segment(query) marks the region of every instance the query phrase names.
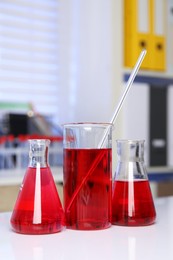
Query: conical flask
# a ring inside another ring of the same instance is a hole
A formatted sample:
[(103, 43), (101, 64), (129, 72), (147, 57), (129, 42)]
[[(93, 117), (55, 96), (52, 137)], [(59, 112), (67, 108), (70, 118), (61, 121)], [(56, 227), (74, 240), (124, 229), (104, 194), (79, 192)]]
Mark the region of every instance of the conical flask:
[(64, 212), (62, 206), (48, 162), (48, 150), (50, 141), (46, 139), (42, 139), (38, 140), (37, 139), (33, 140), (29, 140), (30, 147), (29, 154), (29, 164), (27, 169), (12, 213), (11, 220), (11, 225), (13, 230), (19, 233), (28, 234), (48, 234), (58, 232), (62, 230), (64, 226)]
[(145, 167), (144, 160), (144, 140), (117, 140), (117, 146), (118, 162), (116, 172), (113, 180), (112, 209), (112, 224), (120, 225), (133, 226), (140, 226), (149, 225), (155, 222), (156, 214), (147, 174)]

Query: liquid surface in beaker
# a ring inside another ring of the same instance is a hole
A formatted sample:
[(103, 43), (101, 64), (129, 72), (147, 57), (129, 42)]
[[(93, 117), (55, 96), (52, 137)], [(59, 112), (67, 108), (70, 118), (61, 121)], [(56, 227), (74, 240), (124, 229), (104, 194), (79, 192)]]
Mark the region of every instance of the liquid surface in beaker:
[[(58, 232), (62, 230), (64, 225), (64, 221), (63, 210), (61, 204), (51, 172), (49, 167), (40, 168), (40, 172), (38, 173), (36, 168), (28, 167), (25, 176), (24, 180), (22, 185), (14, 208), (11, 219), (11, 223), (13, 230), (20, 233), (27, 234), (45, 234)], [(38, 179), (36, 176), (39, 174)]]
[(148, 180), (135, 180), (131, 181), (125, 180), (115, 180), (114, 185), (113, 191), (112, 210), (112, 223), (114, 224), (131, 226), (144, 225), (148, 225), (154, 223), (156, 216), (155, 208), (154, 206), (150, 188)]
[[(109, 227), (111, 224), (110, 216), (111, 218), (111, 190), (112, 186), (111, 181), (111, 148), (104, 149), (64, 149), (64, 203), (66, 218), (66, 226), (73, 229), (91, 230), (96, 229), (101, 229)], [(78, 193), (74, 199), (69, 209), (70, 202), (72, 197), (83, 180), (88, 173), (90, 169), (91, 175), (87, 179)], [(100, 162), (96, 164), (94, 169), (91, 168), (93, 164), (98, 157)]]

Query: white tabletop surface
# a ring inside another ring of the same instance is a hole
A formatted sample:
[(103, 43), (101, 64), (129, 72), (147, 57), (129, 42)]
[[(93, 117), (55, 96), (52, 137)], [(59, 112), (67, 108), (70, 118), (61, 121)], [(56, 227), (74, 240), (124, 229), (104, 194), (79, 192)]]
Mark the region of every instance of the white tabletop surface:
[(0, 213), (0, 259), (5, 260), (55, 260), (130, 260), (164, 260), (162, 259), (173, 260), (173, 197), (168, 197), (155, 200), (156, 211), (157, 213), (157, 221), (154, 225), (142, 227), (131, 227), (113, 226), (108, 229), (100, 231), (81, 231), (65, 230), (59, 233), (48, 235), (23, 235), (14, 233), (11, 229), (9, 221), (11, 213)]

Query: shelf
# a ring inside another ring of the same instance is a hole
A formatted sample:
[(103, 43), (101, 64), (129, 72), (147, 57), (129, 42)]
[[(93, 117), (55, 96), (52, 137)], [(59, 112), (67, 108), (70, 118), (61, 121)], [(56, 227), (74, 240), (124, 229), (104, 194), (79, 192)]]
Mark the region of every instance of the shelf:
[[(139, 72), (136, 77), (134, 81), (134, 82), (139, 83), (145, 83), (150, 85), (159, 86), (166, 86), (173, 85), (173, 75), (169, 73), (163, 72), (156, 72), (148, 71), (142, 70), (144, 71), (139, 71)], [(123, 80), (126, 82), (128, 79), (130, 75), (131, 71), (130, 69), (124, 69)]]
[[(20, 185), (22, 183), (24, 176), (26, 170), (24, 169), (15, 169), (13, 170), (0, 170), (0, 186), (16, 185)], [(54, 179), (55, 182), (62, 182), (63, 180), (63, 167), (51, 167), (51, 169)]]
[(148, 177), (150, 181), (159, 182), (173, 181), (173, 168), (169, 167), (151, 167), (147, 168)]

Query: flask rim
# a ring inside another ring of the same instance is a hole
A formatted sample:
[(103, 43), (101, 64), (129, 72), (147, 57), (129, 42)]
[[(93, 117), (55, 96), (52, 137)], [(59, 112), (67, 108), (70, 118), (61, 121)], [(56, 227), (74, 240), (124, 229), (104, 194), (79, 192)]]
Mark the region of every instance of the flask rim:
[(50, 144), (51, 141), (48, 139), (28, 139), (28, 142), (31, 143), (31, 142), (39, 144), (46, 144), (44, 143), (49, 144)]
[(143, 143), (146, 141), (143, 139), (117, 139), (116, 142), (118, 143), (122, 142), (120, 143), (127, 143), (131, 144), (138, 143)]

